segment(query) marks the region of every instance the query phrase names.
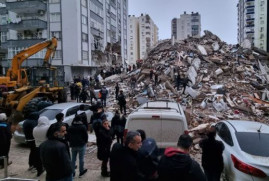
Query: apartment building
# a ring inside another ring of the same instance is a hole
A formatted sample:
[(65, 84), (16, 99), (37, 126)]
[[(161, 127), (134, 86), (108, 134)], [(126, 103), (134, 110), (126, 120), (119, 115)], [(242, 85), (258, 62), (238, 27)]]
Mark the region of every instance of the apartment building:
[(247, 39), (250, 40), (251, 44), (256, 47), (257, 47), (266, 51), (268, 51), (269, 44), (268, 41), (268, 20), (268, 11), (269, 7), (268, 2), (267, 0), (239, 0), (238, 5), (237, 3), (238, 15), (238, 43), (241, 44)]
[[(4, 72), (10, 67), (11, 59), (20, 51), (34, 44), (51, 38), (55, 36), (58, 40), (58, 45), (55, 56), (51, 63), (53, 65), (64, 69), (65, 75), (65, 81), (71, 81), (74, 76), (86, 76), (94, 73), (97, 67), (105, 65), (107, 66), (123, 64), (127, 59), (127, 26), (128, 0), (78, 0), (74, 1), (64, 0), (1, 0), (0, 11), (0, 24), (1, 42), (0, 51), (5, 53), (4, 58), (2, 58), (1, 63)], [(22, 66), (38, 66), (42, 65), (46, 49), (37, 53), (24, 62)]]
[(129, 14), (128, 21), (128, 38), (129, 36), (128, 48), (129, 52), (128, 53), (128, 64), (131, 65), (136, 64), (136, 61), (140, 59), (144, 59), (146, 58), (148, 49), (157, 44), (158, 40), (158, 28), (151, 18), (148, 14), (144, 15), (142, 13), (140, 17), (130, 16)]
[(201, 17), (199, 13), (197, 11), (196, 13), (192, 12), (191, 14), (187, 14), (185, 11), (183, 15), (182, 13), (180, 16), (180, 18), (173, 18), (171, 22), (171, 36), (174, 37), (175, 40), (183, 40), (189, 37), (200, 37), (201, 35)]

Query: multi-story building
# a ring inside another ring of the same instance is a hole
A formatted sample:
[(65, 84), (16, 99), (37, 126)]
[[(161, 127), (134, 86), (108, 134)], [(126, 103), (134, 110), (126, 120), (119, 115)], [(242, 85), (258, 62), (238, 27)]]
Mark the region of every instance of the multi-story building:
[(268, 20), (268, 11), (269, 7), (268, 2), (267, 0), (239, 0), (238, 5), (237, 3), (238, 13), (238, 43), (241, 44), (247, 39), (251, 42), (252, 45), (261, 49), (268, 51), (269, 44), (268, 41)]
[(176, 18), (172, 19), (171, 23), (172, 37), (174, 37), (175, 40), (183, 40), (189, 37), (200, 37), (201, 35), (201, 17), (199, 13), (198, 12), (196, 13), (186, 14), (186, 12), (183, 13), (185, 14), (181, 14), (180, 17), (181, 18)]
[[(111, 66), (109, 65), (123, 64), (127, 59), (127, 26), (128, 0), (77, 0), (73, 1), (61, 0), (1, 0), (0, 13), (1, 52), (7, 52), (1, 62), (4, 72), (10, 66), (10, 62), (14, 55), (20, 51), (32, 45), (55, 36), (58, 40), (58, 45), (55, 56), (51, 63), (53, 65), (64, 68), (66, 81), (71, 81), (74, 76), (84, 76), (95, 73), (96, 67), (104, 65)], [(39, 66), (43, 64), (44, 53), (46, 49), (37, 53), (24, 62), (22, 66)]]
[(158, 40), (158, 28), (148, 14), (144, 15), (142, 13), (140, 17), (130, 16), (129, 14), (128, 23), (128, 34), (129, 38), (128, 47), (129, 52), (128, 55), (129, 65), (136, 64), (137, 60), (146, 58), (147, 54), (147, 51), (153, 46), (157, 44)]

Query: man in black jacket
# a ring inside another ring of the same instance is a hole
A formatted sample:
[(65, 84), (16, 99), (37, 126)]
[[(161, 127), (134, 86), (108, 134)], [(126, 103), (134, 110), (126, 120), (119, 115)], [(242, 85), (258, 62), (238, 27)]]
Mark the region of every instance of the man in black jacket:
[(64, 138), (66, 134), (66, 128), (63, 124), (59, 123), (51, 126), (51, 132), (46, 136), (48, 136), (48, 140), (47, 140), (40, 145), (40, 156), (44, 167), (47, 173), (46, 178), (47, 181), (54, 181), (59, 180), (72, 181), (72, 166), (70, 157), (67, 150), (66, 146), (62, 141)]
[(159, 176), (159, 180), (162, 181), (206, 181), (206, 180), (205, 176), (198, 163), (192, 159), (189, 155), (189, 151), (192, 144), (192, 139), (189, 135), (185, 134), (184, 134), (179, 137), (178, 145), (178, 148), (171, 148), (173, 147), (166, 148), (165, 152), (160, 161), (158, 169)]
[(69, 137), (69, 141), (72, 153), (72, 158), (73, 174), (74, 177), (75, 173), (75, 167), (77, 154), (79, 154), (79, 177), (80, 177), (86, 173), (88, 169), (84, 169), (84, 158), (86, 149), (86, 145), (88, 141), (88, 134), (86, 129), (85, 126), (84, 126), (80, 115), (76, 115), (71, 125), (68, 130)]
[(110, 161), (111, 181), (134, 181), (138, 180), (139, 176), (138, 174), (137, 153), (138, 149), (141, 147), (142, 143), (140, 134), (136, 131), (129, 131), (127, 134), (124, 147), (120, 143), (115, 143), (113, 146), (110, 157)]
[(125, 97), (123, 93), (123, 90), (120, 90), (120, 94), (118, 96), (118, 105), (119, 103), (121, 113), (123, 113), (124, 110), (124, 115), (126, 115), (126, 101)]
[(38, 112), (32, 112), (23, 123), (23, 132), (24, 132), (27, 145), (30, 147), (30, 152), (28, 162), (29, 166), (29, 170), (31, 170), (35, 167), (37, 167), (36, 159), (37, 153), (35, 142), (35, 140), (33, 136), (33, 131), (34, 127), (36, 127), (38, 122), (39, 114)]
[(222, 142), (215, 140), (216, 132), (216, 131), (215, 127), (211, 127), (207, 135), (208, 137), (200, 142), (200, 144), (199, 144), (202, 149), (202, 165), (204, 169), (207, 179), (207, 181), (219, 181), (220, 179), (221, 173), (223, 169), (224, 165), (223, 164), (223, 159), (222, 155), (224, 148), (224, 146)]
[[(7, 123), (7, 117), (5, 113), (1, 113), (0, 116), (0, 157), (3, 156), (7, 157), (7, 160), (9, 154), (11, 141), (12, 135), (11, 131), (10, 124)], [(2, 158), (0, 161), (0, 168), (3, 168), (4, 166), (4, 162)], [(8, 162), (9, 165), (13, 162), (9, 161)]]

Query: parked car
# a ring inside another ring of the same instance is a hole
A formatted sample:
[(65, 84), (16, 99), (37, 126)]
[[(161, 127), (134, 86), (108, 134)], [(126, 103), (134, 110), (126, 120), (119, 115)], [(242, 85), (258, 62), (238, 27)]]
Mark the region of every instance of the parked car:
[(251, 121), (229, 120), (221, 121), (215, 124), (217, 133), (216, 139), (222, 141), (225, 147), (223, 154), (224, 162), (224, 175), (227, 181), (233, 181), (268, 181), (269, 179), (269, 126), (265, 124), (257, 122)]
[(146, 132), (147, 137), (154, 138), (159, 148), (165, 148), (171, 146), (176, 146), (179, 136), (185, 132), (188, 129), (185, 115), (181, 106), (179, 103), (167, 100), (159, 100), (155, 101), (150, 101), (143, 104), (134, 111), (128, 116), (125, 128), (125, 135), (128, 130), (134, 130), (141, 129)]
[[(51, 106), (47, 107), (40, 111), (40, 116), (46, 116), (50, 120), (51, 124), (56, 122), (55, 116), (59, 113), (63, 113), (64, 114), (64, 118), (63, 122), (68, 123), (66, 124), (71, 125), (72, 122), (75, 116), (75, 115), (79, 109), (80, 105), (81, 105), (84, 103), (80, 103), (68, 102), (69, 103), (65, 103), (55, 104)], [(15, 132), (14, 133), (14, 140), (18, 143), (25, 143), (25, 137), (22, 126), (24, 121), (20, 121), (18, 125)], [(91, 117), (93, 113), (91, 110), (91, 106), (87, 104), (84, 104), (84, 109), (85, 113), (86, 112), (88, 124), (90, 121)]]

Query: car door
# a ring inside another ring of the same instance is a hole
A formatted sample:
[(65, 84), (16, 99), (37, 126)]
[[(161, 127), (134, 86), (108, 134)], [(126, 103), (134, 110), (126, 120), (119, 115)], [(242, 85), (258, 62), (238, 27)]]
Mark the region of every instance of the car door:
[(66, 113), (66, 118), (65, 116), (64, 122), (68, 124), (70, 126), (71, 125), (73, 120), (75, 116), (75, 115), (79, 109), (79, 106), (74, 106), (70, 108), (69, 108)]
[(235, 150), (234, 149), (234, 143), (232, 138), (231, 133), (228, 126), (224, 123), (222, 122), (220, 122), (216, 124), (217, 135), (216, 139), (222, 141), (225, 147), (225, 148), (223, 152), (224, 167), (224, 171), (229, 179), (231, 181), (234, 176), (233, 168), (234, 168), (231, 158), (231, 154), (234, 154)]

